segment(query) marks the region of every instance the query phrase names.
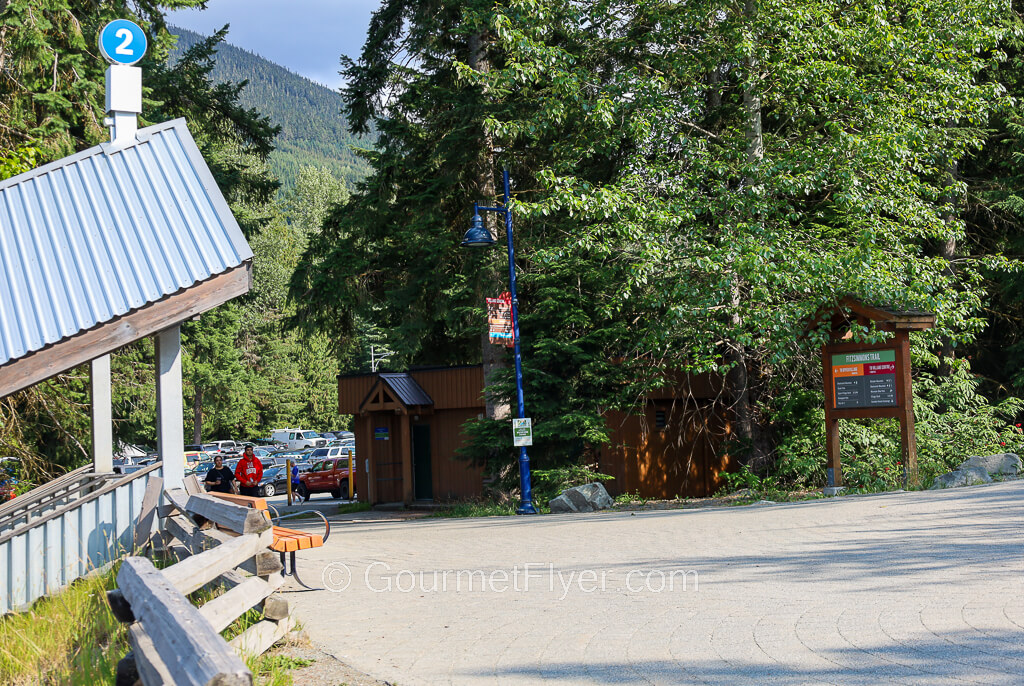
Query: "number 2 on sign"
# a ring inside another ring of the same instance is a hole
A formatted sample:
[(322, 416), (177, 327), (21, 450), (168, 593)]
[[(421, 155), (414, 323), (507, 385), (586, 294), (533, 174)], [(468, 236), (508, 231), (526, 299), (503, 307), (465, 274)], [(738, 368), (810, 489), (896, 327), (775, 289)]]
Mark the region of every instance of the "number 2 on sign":
[(133, 52), (129, 46), (131, 45), (133, 36), (131, 31), (127, 28), (120, 28), (115, 33), (115, 37), (123, 39), (121, 44), (115, 49), (115, 54), (132, 56)]

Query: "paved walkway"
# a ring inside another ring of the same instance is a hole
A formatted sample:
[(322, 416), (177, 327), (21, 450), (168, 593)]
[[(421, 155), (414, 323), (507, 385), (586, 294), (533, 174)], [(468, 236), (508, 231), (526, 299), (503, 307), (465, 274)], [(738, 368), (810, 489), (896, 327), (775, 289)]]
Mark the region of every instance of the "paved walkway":
[(946, 491), (841, 498), (812, 502), (701, 510), (505, 518), (338, 523), (326, 547), (300, 555), (300, 573), (346, 590), (289, 593), (314, 643), (366, 674), (398, 684), (678, 684), (683, 683), (1024, 684), (1024, 481)]

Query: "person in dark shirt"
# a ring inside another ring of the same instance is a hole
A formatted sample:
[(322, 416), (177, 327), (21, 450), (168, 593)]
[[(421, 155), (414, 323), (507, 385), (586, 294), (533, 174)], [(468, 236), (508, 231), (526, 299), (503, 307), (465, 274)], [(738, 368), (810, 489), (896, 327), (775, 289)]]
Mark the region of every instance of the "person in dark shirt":
[(205, 483), (208, 491), (227, 493), (234, 493), (232, 483), (234, 475), (231, 469), (223, 465), (223, 458), (218, 454), (214, 459), (214, 466), (208, 472), (205, 479)]

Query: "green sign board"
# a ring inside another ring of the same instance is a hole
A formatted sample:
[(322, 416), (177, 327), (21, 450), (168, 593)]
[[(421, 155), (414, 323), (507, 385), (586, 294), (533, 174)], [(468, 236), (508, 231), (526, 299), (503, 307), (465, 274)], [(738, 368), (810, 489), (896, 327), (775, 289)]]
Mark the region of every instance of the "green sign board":
[(520, 419), (513, 419), (513, 435), (515, 447), (525, 447), (532, 446), (532, 418), (522, 418)]
[(388, 427), (375, 427), (374, 432), (374, 440), (382, 440), (386, 441), (389, 440), (389, 431)]
[(883, 407), (894, 407), (898, 405), (896, 389), (896, 350), (875, 350), (831, 355), (832, 376), (836, 409), (849, 409)]

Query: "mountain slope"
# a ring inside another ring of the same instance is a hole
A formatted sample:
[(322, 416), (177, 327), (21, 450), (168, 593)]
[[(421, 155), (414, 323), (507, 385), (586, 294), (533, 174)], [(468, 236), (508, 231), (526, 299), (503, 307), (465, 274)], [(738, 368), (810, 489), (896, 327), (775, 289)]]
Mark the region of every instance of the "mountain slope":
[[(256, 109), (282, 128), (276, 140), (276, 150), (271, 154), (270, 165), (286, 190), (294, 185), (300, 166), (307, 165), (325, 166), (350, 187), (367, 173), (366, 162), (355, 155), (350, 146), (372, 148), (372, 140), (357, 138), (349, 133), (342, 112), (342, 100), (340, 94), (280, 66), (256, 54), (226, 43), (220, 43), (212, 76), (218, 82), (248, 80), (248, 85), (241, 92), (240, 103), (246, 107)], [(172, 53), (171, 60), (204, 38), (200, 34), (178, 27), (170, 27), (170, 31), (178, 36), (178, 46)]]

